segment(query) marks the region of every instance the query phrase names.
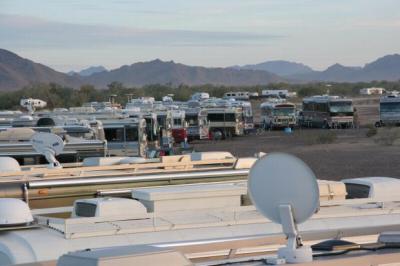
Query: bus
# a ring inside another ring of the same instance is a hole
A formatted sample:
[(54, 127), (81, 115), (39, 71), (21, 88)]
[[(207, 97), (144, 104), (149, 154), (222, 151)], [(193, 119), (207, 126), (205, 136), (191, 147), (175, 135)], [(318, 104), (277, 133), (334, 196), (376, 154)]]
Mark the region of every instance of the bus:
[(354, 127), (354, 109), (352, 99), (342, 98), (338, 96), (332, 96), (324, 95), (322, 96), (314, 96), (307, 98), (303, 99), (303, 109), (300, 115), (300, 122), (301, 126), (309, 127), (328, 128), (350, 128)]
[(389, 125), (393, 125), (397, 126), (400, 125), (400, 95), (396, 94), (392, 94), (390, 95), (386, 95), (381, 97), (380, 99), (380, 103), (379, 110), (380, 119), (377, 123), (376, 121), (376, 126), (379, 127)]
[(287, 127), (294, 128), (297, 122), (296, 115), (296, 108), (295, 104), (287, 102), (274, 101), (263, 102), (260, 106), (261, 112), (261, 122), (264, 129), (289, 128)]

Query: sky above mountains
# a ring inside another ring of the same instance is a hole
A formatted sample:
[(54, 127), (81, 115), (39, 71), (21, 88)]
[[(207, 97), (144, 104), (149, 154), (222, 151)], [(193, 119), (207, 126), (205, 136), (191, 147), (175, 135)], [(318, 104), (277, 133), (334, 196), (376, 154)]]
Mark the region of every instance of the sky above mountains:
[(361, 65), (385, 54), (400, 53), (400, 1), (396, 0), (207, 0), (198, 1), (184, 0), (95, 0), (30, 0), (0, 0), (0, 48), (8, 49), (35, 61), (43, 63), (61, 71), (78, 70), (91, 65), (103, 65), (110, 69), (140, 61), (147, 61), (156, 58), (175, 61), (192, 65), (215, 66), (225, 66), (251, 64), (269, 60), (287, 60), (301, 62), (317, 69), (322, 69), (336, 62), (346, 65)]

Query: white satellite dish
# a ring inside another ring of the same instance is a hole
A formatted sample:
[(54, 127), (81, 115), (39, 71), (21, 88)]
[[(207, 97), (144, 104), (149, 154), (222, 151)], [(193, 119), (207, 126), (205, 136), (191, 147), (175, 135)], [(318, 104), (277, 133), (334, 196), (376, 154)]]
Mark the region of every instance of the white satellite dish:
[(285, 259), (287, 263), (299, 263), (312, 261), (312, 251), (310, 247), (303, 246), (297, 228), (297, 224), (305, 221), (319, 210), (319, 190), (316, 178), (313, 172), (303, 161), (296, 157), (288, 154), (280, 153), (272, 153), (258, 159), (250, 170), (248, 183), (249, 193), (253, 203), (259, 212), (275, 223), (281, 224), (284, 232), (288, 239), (287, 246), (278, 250), (278, 257)]
[(57, 135), (50, 133), (38, 132), (33, 135), (31, 139), (32, 146), (35, 150), (37, 152), (45, 156), (49, 164), (49, 168), (62, 168), (61, 164), (58, 161), (55, 157), (63, 151), (64, 145), (62, 138)]

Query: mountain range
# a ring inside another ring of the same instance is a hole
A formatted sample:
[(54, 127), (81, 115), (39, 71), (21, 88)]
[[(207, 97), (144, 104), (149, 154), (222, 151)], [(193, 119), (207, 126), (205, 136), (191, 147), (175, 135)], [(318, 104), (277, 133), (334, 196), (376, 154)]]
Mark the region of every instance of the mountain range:
[(91, 67), (78, 72), (63, 73), (54, 70), (42, 64), (21, 57), (7, 50), (0, 49), (0, 90), (16, 90), (35, 83), (46, 83), (53, 82), (65, 86), (77, 88), (84, 84), (91, 84), (99, 88), (104, 88), (113, 81), (118, 81), (127, 86), (141, 86), (149, 84), (196, 85), (210, 84), (232, 86), (255, 85), (265, 85), (278, 82), (311, 82), (315, 81), (338, 82), (351, 82), (381, 80), (395, 81), (400, 79), (400, 55), (396, 54), (384, 56), (362, 67), (351, 67), (335, 64), (322, 71), (316, 71), (304, 64), (285, 61), (269, 61), (257, 64), (224, 68), (215, 68), (186, 65), (169, 61), (156, 60), (125, 65), (113, 70), (107, 70), (103, 67)]
[(274, 61), (269, 61), (257, 64), (247, 65), (241, 66), (235, 65), (237, 66), (233, 66), (230, 68), (238, 69), (242, 69), (261, 70), (270, 72), (283, 77), (291, 76), (292, 75), (305, 74), (313, 72), (312, 68), (303, 64), (299, 63), (292, 62), (280, 60), (276, 60)]
[(68, 72), (67, 74), (71, 76), (76, 75), (86, 77), (91, 75), (95, 73), (103, 72), (108, 70), (104, 67), (102, 66), (92, 66), (87, 68), (86, 68), (78, 72), (72, 71)]
[(59, 72), (39, 63), (35, 63), (30, 60), (22, 58), (11, 52), (0, 48), (0, 90), (16, 90), (28, 85), (36, 83), (45, 83), (54, 82), (63, 85), (73, 87), (79, 86), (82, 82), (79, 78), (75, 77), (69, 76), (64, 73)]

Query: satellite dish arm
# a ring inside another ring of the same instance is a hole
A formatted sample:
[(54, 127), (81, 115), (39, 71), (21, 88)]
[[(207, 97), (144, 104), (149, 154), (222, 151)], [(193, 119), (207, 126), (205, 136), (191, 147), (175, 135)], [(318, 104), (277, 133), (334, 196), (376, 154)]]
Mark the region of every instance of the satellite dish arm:
[(45, 149), (43, 152), (43, 156), (44, 155), (46, 159), (49, 163), (50, 168), (62, 168), (61, 164), (60, 163), (55, 157), (55, 152), (53, 150), (49, 149)]
[(283, 204), (279, 206), (279, 212), (282, 224), (283, 233), (287, 236), (288, 240), (287, 247), (295, 249), (301, 246), (302, 246), (302, 244), (300, 236), (299, 237), (297, 226), (294, 220), (291, 206), (288, 204)]

